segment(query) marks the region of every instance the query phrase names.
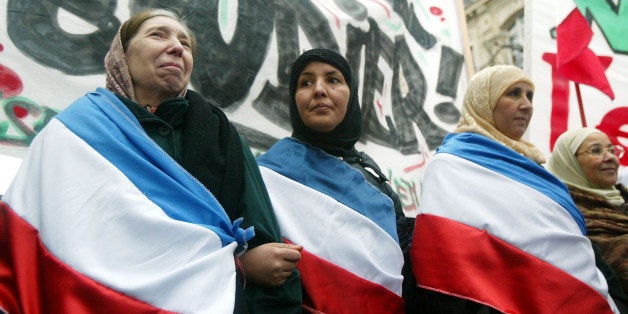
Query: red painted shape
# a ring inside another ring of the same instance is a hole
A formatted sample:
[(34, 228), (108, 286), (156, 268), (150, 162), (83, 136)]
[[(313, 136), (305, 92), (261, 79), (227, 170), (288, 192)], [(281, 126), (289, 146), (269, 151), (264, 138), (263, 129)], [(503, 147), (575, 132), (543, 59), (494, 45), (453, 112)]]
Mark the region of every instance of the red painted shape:
[(378, 4), (383, 8), (386, 13), (386, 15), (389, 19), (390, 17), (390, 10), (387, 4), (377, 0), (371, 0), (374, 2)]
[(12, 70), (0, 64), (0, 90), (2, 93), (2, 97), (6, 98), (19, 95), (23, 89), (23, 85), (21, 80), (17, 74)]
[(568, 127), (569, 109), (569, 80), (560, 75), (556, 63), (556, 54), (552, 53), (544, 53), (542, 57), (544, 61), (550, 64), (552, 68), (552, 90), (551, 97), (552, 105), (550, 121), (550, 150), (553, 150), (553, 147), (556, 140), (562, 133), (566, 131)]
[(19, 106), (14, 106), (13, 109), (14, 113), (16, 117), (21, 119), (27, 116), (28, 115), (28, 111), (26, 108)]
[(556, 31), (557, 41), (557, 54), (556, 61), (558, 69), (564, 77), (575, 82), (591, 86), (601, 91), (613, 99), (615, 98), (614, 93), (606, 76), (605, 72), (612, 61), (612, 57), (601, 57), (596, 55), (588, 46), (593, 35), (593, 32), (587, 20), (576, 7), (557, 27)]
[[(628, 125), (628, 107), (620, 107), (611, 110), (605, 114), (600, 123), (596, 128), (604, 132), (608, 136), (611, 143), (623, 146), (619, 140), (619, 138), (628, 139), (628, 131), (621, 128)], [(620, 164), (623, 166), (628, 166), (628, 156), (624, 155), (620, 160)], [(624, 147), (626, 150), (628, 148)]]
[(414, 165), (409, 166), (403, 169), (404, 172), (407, 173), (417, 170), (421, 168), (426, 165), (428, 158), (428, 153), (424, 151), (423, 153), (422, 151), (422, 161)]
[(431, 6), (429, 10), (430, 10), (431, 13), (437, 16), (440, 16), (443, 12), (444, 11), (440, 8), (435, 6)]
[[(2, 94), (2, 98), (6, 98), (14, 96), (19, 95), (23, 89), (23, 85), (21, 80), (17, 74), (12, 70), (0, 64), (0, 91)], [(4, 50), (3, 44), (0, 44), (0, 53)]]

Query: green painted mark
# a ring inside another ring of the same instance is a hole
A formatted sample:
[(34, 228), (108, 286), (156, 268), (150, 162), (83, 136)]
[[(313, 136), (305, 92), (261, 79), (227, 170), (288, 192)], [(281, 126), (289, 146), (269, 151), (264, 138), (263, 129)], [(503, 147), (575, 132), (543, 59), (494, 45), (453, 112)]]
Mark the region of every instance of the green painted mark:
[(609, 1), (591, 0), (575, 0), (577, 7), (584, 16), (595, 21), (601, 30), (606, 40), (610, 47), (615, 53), (628, 54), (628, 38), (626, 35), (628, 32), (628, 6), (626, 1), (619, 1), (616, 6)]

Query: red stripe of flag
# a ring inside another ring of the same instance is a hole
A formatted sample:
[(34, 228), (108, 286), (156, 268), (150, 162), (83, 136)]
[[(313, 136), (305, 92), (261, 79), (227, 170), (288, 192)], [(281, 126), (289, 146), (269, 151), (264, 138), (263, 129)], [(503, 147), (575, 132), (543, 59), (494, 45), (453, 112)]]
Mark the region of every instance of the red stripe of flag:
[(388, 313), (403, 313), (404, 306), (401, 297), (382, 286), (355, 275), (349, 271), (339, 267), (303, 249), (298, 266), (301, 276), (304, 293), (304, 304), (307, 306), (323, 313), (371, 313), (375, 314)]
[(42, 243), (39, 237), (39, 232), (9, 208), (6, 203), (0, 202), (0, 307), (13, 314), (26, 313), (93, 313), (97, 312), (108, 313), (170, 313), (106, 287), (74, 270), (51, 254)]
[(433, 215), (424, 214), (417, 216), (411, 252), (413, 270), (419, 286), (439, 291), (488, 305), (506, 313), (612, 313), (607, 300), (594, 289), (562, 270), (521, 250), (483, 230), (479, 230), (455, 221)]

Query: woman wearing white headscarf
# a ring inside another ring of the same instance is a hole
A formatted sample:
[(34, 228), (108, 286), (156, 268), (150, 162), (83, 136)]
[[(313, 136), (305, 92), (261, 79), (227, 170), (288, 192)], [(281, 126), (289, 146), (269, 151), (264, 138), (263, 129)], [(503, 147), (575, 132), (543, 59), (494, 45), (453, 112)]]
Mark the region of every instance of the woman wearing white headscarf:
[(532, 100), (534, 85), (524, 71), (514, 66), (500, 65), (482, 70), (472, 77), (463, 101), (462, 116), (454, 133), (447, 135), (428, 166), (423, 179), (420, 204), (411, 250), (413, 272), (419, 288), (420, 302), (417, 311), (459, 313), (474, 313), (486, 306), (491, 311), (514, 313), (607, 313), (620, 312), (608, 292), (606, 280), (596, 267), (594, 253), (586, 234), (584, 219), (572, 201), (564, 184), (541, 166), (544, 161), (543, 155), (536, 147), (522, 139), (532, 115)]
[(628, 197), (628, 190), (621, 184), (616, 184), (617, 180), (620, 154), (623, 154), (623, 148), (612, 144), (606, 134), (599, 130), (592, 128), (581, 128), (564, 132), (556, 141), (552, 155), (548, 163), (548, 169), (567, 184), (570, 193), (574, 201), (585, 218), (589, 238), (601, 249), (602, 257), (607, 264), (611, 266), (619, 278), (624, 291), (628, 290), (628, 205), (626, 201)]

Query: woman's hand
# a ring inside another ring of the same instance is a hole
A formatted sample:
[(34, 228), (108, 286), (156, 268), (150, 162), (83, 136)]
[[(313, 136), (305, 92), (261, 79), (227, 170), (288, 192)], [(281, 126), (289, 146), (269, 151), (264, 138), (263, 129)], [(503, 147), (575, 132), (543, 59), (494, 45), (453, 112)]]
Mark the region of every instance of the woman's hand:
[(283, 243), (267, 243), (246, 251), (240, 258), (244, 271), (245, 277), (256, 284), (268, 287), (276, 287), (282, 285), (296, 268), (296, 263), (300, 260), (303, 247), (295, 245)]

